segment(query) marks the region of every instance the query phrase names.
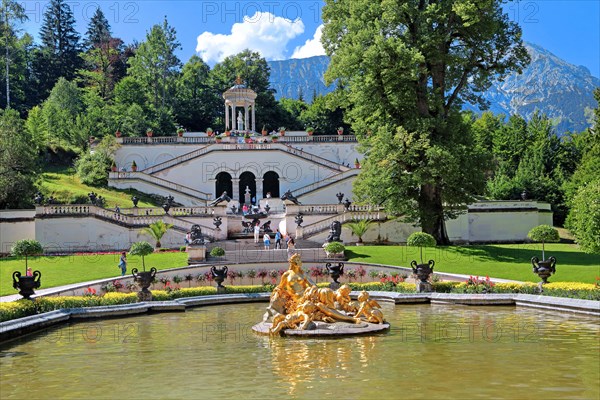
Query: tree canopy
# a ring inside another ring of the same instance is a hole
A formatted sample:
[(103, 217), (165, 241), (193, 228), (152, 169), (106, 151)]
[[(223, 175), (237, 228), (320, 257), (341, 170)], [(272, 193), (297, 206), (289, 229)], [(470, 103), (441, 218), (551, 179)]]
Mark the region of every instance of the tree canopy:
[(39, 171), (36, 147), (29, 133), (24, 127), (24, 123), (20, 118), (17, 111), (10, 109), (0, 111), (0, 209), (9, 208), (23, 208), (31, 205), (35, 189), (35, 184)]
[(460, 107), (465, 101), (485, 106), (481, 94), (495, 78), (501, 79), (513, 70), (520, 70), (530, 61), (521, 39), (521, 29), (503, 13), (500, 0), (473, 1), (469, 0), (429, 1), (404, 0), (400, 1), (341, 0), (327, 2), (323, 9), (323, 44), (331, 60), (327, 75), (329, 80), (338, 79), (345, 90), (349, 109), (347, 116), (366, 153), (366, 162), (355, 187), (359, 200), (385, 205), (390, 211), (404, 213), (410, 219), (419, 223), (424, 231), (433, 235), (440, 244), (448, 243), (444, 219), (452, 216), (456, 206), (467, 202), (482, 189), (483, 177), (478, 173), (482, 158), (473, 144), (472, 135), (459, 116)]

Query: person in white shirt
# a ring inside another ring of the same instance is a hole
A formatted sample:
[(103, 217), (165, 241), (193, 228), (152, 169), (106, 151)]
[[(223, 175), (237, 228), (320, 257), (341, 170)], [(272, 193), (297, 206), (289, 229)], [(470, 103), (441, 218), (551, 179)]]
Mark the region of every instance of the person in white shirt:
[(254, 239), (255, 243), (259, 243), (259, 240), (260, 228), (259, 224), (256, 224), (254, 227)]
[(270, 239), (271, 239), (268, 233), (265, 232), (264, 237), (263, 235), (264, 247), (265, 250), (269, 250), (270, 248)]

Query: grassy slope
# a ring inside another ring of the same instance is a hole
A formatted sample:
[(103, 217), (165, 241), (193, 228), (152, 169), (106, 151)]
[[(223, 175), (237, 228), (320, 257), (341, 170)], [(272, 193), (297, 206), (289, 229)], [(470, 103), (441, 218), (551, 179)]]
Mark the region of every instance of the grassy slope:
[[(28, 264), (32, 269), (41, 271), (41, 288), (46, 288), (80, 282), (113, 277), (120, 278), (120, 271), (117, 267), (119, 260), (119, 254), (106, 254), (100, 255), (91, 254), (80, 256), (68, 256), (36, 257), (28, 260)], [(17, 270), (25, 274), (25, 260), (11, 257), (0, 260), (0, 296), (9, 295), (18, 293), (12, 286), (12, 273)], [(187, 253), (153, 253), (145, 258), (146, 269), (154, 267), (160, 270), (179, 267), (187, 265)], [(127, 274), (130, 274), (132, 268), (142, 269), (141, 257), (128, 256)]]
[[(423, 249), (423, 256), (424, 260), (434, 259), (435, 263), (434, 271), (473, 275), (486, 276), (523, 281), (536, 282), (540, 280), (532, 271), (531, 259), (534, 255), (541, 259), (541, 244), (514, 244), (508, 245), (457, 246), (429, 248)], [(549, 280), (554, 282), (563, 281), (574, 281), (594, 284), (596, 276), (600, 276), (600, 256), (582, 253), (576, 245), (566, 244), (546, 244), (546, 257), (553, 256), (557, 258), (557, 272)], [(352, 262), (378, 263), (409, 267), (411, 259), (420, 262), (419, 249), (405, 246), (347, 246), (346, 254)]]
[(111, 188), (99, 188), (86, 185), (81, 182), (73, 169), (65, 168), (46, 168), (46, 172), (43, 173), (41, 186), (43, 191), (47, 197), (52, 195), (62, 203), (67, 203), (76, 196), (82, 196), (87, 197), (87, 194), (93, 191), (106, 199), (105, 207), (110, 208), (114, 208), (117, 204), (121, 208), (128, 208), (132, 207), (131, 197), (135, 194), (140, 200), (138, 207), (152, 207), (159, 206), (152, 202), (152, 199), (145, 195), (133, 190), (123, 190)]

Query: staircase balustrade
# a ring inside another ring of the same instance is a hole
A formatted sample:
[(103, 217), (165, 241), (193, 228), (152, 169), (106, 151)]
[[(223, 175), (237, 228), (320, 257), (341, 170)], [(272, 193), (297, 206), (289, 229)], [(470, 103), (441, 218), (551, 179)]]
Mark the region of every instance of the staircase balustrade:
[[(69, 216), (76, 215), (95, 216), (118, 223), (135, 227), (145, 227), (159, 220), (163, 220), (167, 223), (171, 224), (176, 228), (185, 231), (190, 231), (192, 226), (196, 224), (165, 213), (162, 209), (157, 208), (153, 209), (148, 208), (144, 209), (137, 209), (142, 212), (138, 215), (126, 213), (121, 213), (91, 205), (49, 205), (36, 208), (38, 215), (56, 215)], [(193, 214), (187, 214), (199, 216), (201, 211), (206, 215), (212, 215), (207, 207), (191, 207)], [(210, 232), (213, 228), (197, 224), (201, 226), (203, 233)], [(189, 211), (190, 207), (180, 209), (185, 209)], [(174, 209), (177, 210), (181, 208)]]
[[(209, 144), (216, 143), (215, 137), (202, 136), (196, 137), (182, 137), (166, 136), (164, 137), (125, 137), (117, 138), (117, 142), (124, 145), (141, 145), (172, 144)], [(279, 136), (277, 141), (287, 143), (353, 143), (357, 142), (356, 136), (352, 135), (322, 135), (310, 136)], [(257, 136), (253, 136), (253, 139), (261, 139), (266, 137)], [(239, 137), (229, 137), (233, 139), (237, 139)], [(223, 137), (225, 141), (228, 137)]]
[(387, 216), (384, 211), (371, 211), (366, 210), (362, 211), (350, 211), (335, 215), (316, 222), (303, 227), (303, 236), (306, 238), (311, 235), (330, 229), (331, 223), (337, 221), (343, 223), (347, 221), (358, 220), (385, 220)]
[(140, 180), (168, 190), (176, 192), (183, 196), (189, 197), (205, 201), (211, 200), (211, 195), (188, 187), (184, 185), (177, 184), (152, 175), (149, 175), (143, 172), (109, 172), (109, 179), (118, 180), (123, 180), (127, 179), (134, 180)]
[(336, 183), (343, 179), (346, 179), (353, 176), (358, 175), (359, 171), (358, 169), (350, 169), (326, 178), (314, 183), (304, 186), (292, 191), (294, 196), (298, 197), (326, 186), (332, 184)]

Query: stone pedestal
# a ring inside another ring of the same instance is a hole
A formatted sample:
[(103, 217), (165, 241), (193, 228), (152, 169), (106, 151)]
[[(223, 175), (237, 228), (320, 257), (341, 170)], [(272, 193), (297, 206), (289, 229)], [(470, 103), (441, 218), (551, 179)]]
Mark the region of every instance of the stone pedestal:
[(329, 288), (334, 291), (338, 290), (341, 285), (341, 284), (336, 282), (332, 282), (329, 284)]
[(217, 286), (217, 294), (225, 294), (226, 292), (226, 287), (222, 286), (221, 287)]
[(296, 239), (303, 239), (304, 237), (303, 235), (304, 227), (300, 226), (297, 226), (295, 231)]
[(152, 294), (150, 291), (146, 290), (147, 291), (141, 291), (137, 293), (138, 300), (141, 302), (145, 302), (152, 301)]
[(417, 281), (416, 285), (417, 291), (417, 292), (422, 293), (427, 292), (432, 292), (433, 290), (432, 286), (429, 282), (425, 282)]
[(202, 262), (206, 260), (206, 245), (189, 245), (185, 248), (188, 254), (188, 266), (195, 263)]

